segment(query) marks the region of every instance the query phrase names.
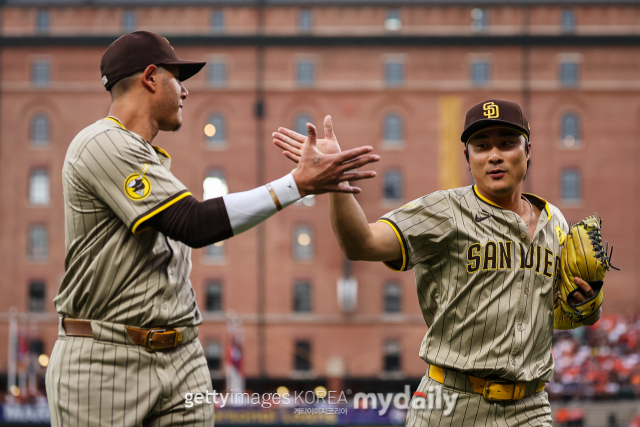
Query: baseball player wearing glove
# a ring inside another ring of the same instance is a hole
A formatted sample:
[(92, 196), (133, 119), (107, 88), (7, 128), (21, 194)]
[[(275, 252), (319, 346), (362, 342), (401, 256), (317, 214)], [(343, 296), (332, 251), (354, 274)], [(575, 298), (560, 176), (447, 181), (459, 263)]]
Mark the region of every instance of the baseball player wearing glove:
[[(112, 98), (109, 116), (83, 129), (70, 144), (63, 167), (66, 248), (65, 275), (54, 303), (60, 316), (59, 333), (47, 371), (46, 383), (52, 426), (152, 426), (189, 425), (214, 426), (211, 378), (200, 342), (196, 339), (202, 319), (189, 278), (191, 269), (191, 249), (206, 246), (246, 231), (307, 194), (317, 194), (330, 191), (359, 192), (344, 181), (371, 178), (376, 173), (352, 170), (379, 159), (368, 146), (332, 155), (322, 154), (310, 142), (303, 147), (302, 161), (295, 172), (256, 189), (199, 202), (170, 171), (172, 159), (166, 151), (150, 143), (159, 131), (178, 131), (182, 122), (181, 112), (188, 93), (182, 82), (201, 70), (205, 62), (179, 60), (167, 39), (151, 32), (139, 31), (119, 37), (106, 51), (101, 60), (102, 81)], [(184, 402), (187, 392), (197, 397), (189, 408)]]
[(604, 247), (601, 234), (602, 219), (595, 215), (591, 215), (571, 227), (569, 232), (565, 237), (558, 231), (562, 248), (560, 266), (560, 273), (556, 278), (554, 289), (554, 303), (555, 329), (572, 329), (587, 324), (591, 316), (599, 312), (603, 302), (603, 282), (605, 275), (609, 268), (618, 269), (611, 265), (612, 246), (610, 252), (608, 243)]
[[(331, 194), (331, 220), (336, 237), (345, 255), (352, 260), (382, 261), (394, 271), (414, 270), (419, 303), (428, 328), (418, 353), (430, 366), (411, 402), (406, 420), (406, 426), (552, 426), (551, 412), (544, 384), (552, 379), (554, 364), (551, 348), (554, 325), (554, 283), (560, 280), (560, 263), (563, 239), (568, 237), (568, 226), (560, 210), (540, 197), (522, 192), (532, 150), (529, 123), (516, 103), (494, 99), (473, 106), (467, 113), (461, 138), (475, 185), (432, 193), (412, 201), (384, 215), (375, 223), (370, 224), (355, 198), (349, 195)], [(602, 266), (594, 269), (589, 257), (589, 276), (566, 269), (565, 277), (575, 276), (565, 295), (571, 315), (582, 324), (594, 324), (600, 315), (596, 294), (602, 291), (593, 282), (603, 279)], [(292, 161), (300, 161), (305, 136), (281, 127), (274, 135), (274, 141)], [(325, 154), (341, 152), (329, 115), (324, 122), (325, 138), (316, 143)], [(438, 388), (456, 404), (453, 412), (448, 414), (429, 403)], [(589, 226), (585, 231), (592, 239), (601, 264), (606, 264), (596, 229)], [(586, 317), (585, 303), (592, 313)]]

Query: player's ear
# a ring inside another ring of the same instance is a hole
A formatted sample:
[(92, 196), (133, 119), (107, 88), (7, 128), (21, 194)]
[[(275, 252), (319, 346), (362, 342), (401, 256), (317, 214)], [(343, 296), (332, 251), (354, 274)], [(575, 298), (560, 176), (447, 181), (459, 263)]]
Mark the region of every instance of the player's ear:
[(157, 90), (158, 76), (159, 71), (157, 66), (152, 64), (145, 69), (142, 74), (142, 83), (145, 88), (154, 94)]

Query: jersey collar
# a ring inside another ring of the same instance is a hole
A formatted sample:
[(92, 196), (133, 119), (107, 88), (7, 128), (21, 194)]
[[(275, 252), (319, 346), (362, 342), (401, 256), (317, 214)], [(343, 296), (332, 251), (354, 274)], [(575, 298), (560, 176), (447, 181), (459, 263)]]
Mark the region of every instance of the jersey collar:
[[(113, 116), (109, 116), (104, 119), (105, 120), (109, 120), (113, 122), (118, 125), (118, 126), (124, 130), (128, 130), (127, 129), (122, 123), (119, 119)], [(156, 152), (161, 154), (163, 155), (169, 159), (171, 159), (171, 157), (165, 150), (160, 147), (150, 144)]]
[[(534, 198), (544, 204), (544, 209), (546, 210), (548, 218), (546, 219), (551, 220), (551, 213), (549, 205), (547, 201), (536, 195), (529, 193), (522, 193), (529, 197)], [(492, 206), (502, 209), (506, 209), (491, 201), (486, 198), (480, 194), (475, 185), (473, 185), (473, 190), (475, 195), (484, 202)]]

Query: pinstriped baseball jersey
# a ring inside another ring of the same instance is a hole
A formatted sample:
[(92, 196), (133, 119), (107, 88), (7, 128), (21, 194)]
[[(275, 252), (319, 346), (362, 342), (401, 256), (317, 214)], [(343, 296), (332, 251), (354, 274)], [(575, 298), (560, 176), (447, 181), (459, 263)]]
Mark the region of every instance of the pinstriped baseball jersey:
[(144, 229), (144, 221), (190, 194), (182, 183), (170, 173), (170, 156), (161, 149), (153, 146), (138, 135), (127, 130), (114, 119), (108, 118), (99, 121), (81, 131), (70, 144), (63, 166), (63, 183), (65, 207), (65, 276), (54, 302), (58, 313), (64, 317), (99, 320), (139, 327), (172, 326), (190, 326), (202, 323), (202, 317), (196, 305), (195, 294), (189, 279), (191, 268), (191, 249), (182, 243), (172, 240), (152, 229)]
[(397, 235), (402, 249), (402, 259), (385, 264), (397, 272), (414, 268), (418, 296), (423, 316), (429, 328), (422, 342), (420, 355), (427, 363), (481, 377), (496, 375), (512, 381), (551, 380), (554, 365), (551, 349), (553, 326), (553, 289), (563, 238), (569, 227), (558, 209), (537, 196), (526, 194), (526, 198), (542, 210), (533, 240), (529, 236), (525, 222), (515, 212), (502, 208), (481, 196), (473, 185), (446, 191), (439, 191), (417, 199), (379, 219), (390, 225)]

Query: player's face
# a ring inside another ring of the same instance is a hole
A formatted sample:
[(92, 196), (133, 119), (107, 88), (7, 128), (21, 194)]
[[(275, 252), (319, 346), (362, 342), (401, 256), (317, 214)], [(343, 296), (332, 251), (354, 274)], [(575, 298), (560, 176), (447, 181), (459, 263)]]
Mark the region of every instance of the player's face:
[(158, 105), (157, 104), (159, 130), (164, 131), (177, 131), (180, 127), (182, 123), (182, 114), (183, 100), (187, 97), (188, 93), (186, 89), (178, 79), (179, 73), (179, 68), (175, 65), (167, 65), (162, 68), (158, 68), (158, 75), (161, 80)]
[(514, 193), (522, 183), (527, 170), (527, 154), (525, 150), (527, 142), (521, 134), (511, 129), (505, 128), (494, 128), (479, 132), (470, 139), (467, 145), (467, 151), (469, 155), (469, 163), (474, 180), (480, 189), (487, 194), (504, 197)]

